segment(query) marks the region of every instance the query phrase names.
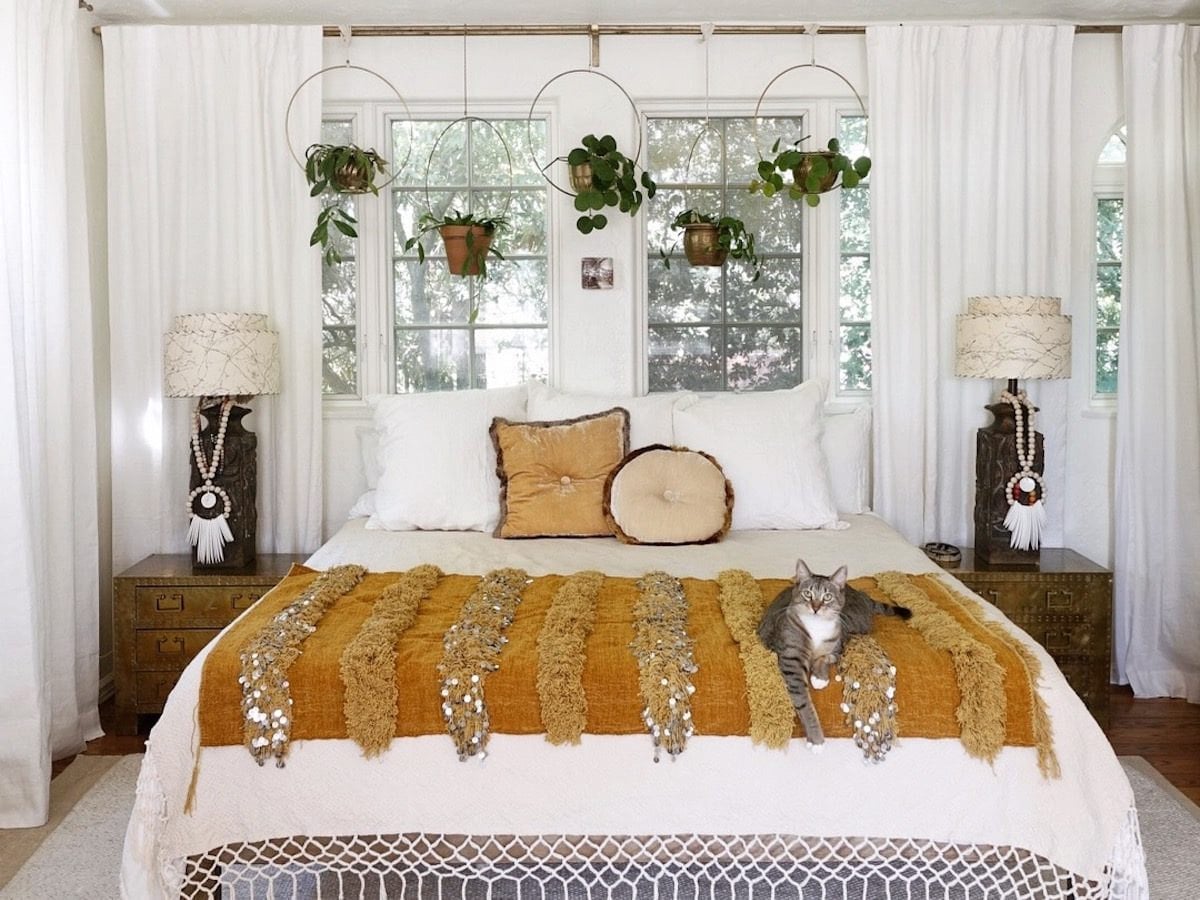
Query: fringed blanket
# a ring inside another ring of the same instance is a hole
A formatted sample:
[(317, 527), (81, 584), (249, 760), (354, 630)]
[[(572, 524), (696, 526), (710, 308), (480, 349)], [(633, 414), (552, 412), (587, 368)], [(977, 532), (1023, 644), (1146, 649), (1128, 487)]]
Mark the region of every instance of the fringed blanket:
[[(482, 577), (446, 574), (429, 565), (400, 573), (368, 573), (359, 566), (341, 566), (323, 573), (297, 567), (222, 637), (203, 664), (199, 717), (202, 746), (245, 744), (258, 761), (283, 761), (292, 740), (354, 738), (369, 756), (385, 751), (394, 737), (448, 733), (461, 758), (485, 753), (489, 733), (543, 734), (553, 743), (577, 742), (581, 734), (648, 734), (657, 752), (680, 753), (691, 735), (745, 735), (774, 748), (801, 734), (773, 654), (759, 642), (755, 630), (764, 607), (789, 583), (731, 570), (710, 581), (652, 573), (640, 579), (610, 577), (594, 572), (531, 578), (518, 569), (500, 569)], [(895, 737), (958, 738), (971, 755), (991, 761), (1004, 745), (1035, 746), (1043, 774), (1057, 775), (1049, 720), (1037, 689), (1038, 659), (1002, 627), (986, 621), (978, 605), (933, 576), (884, 573), (851, 582), (879, 601), (910, 607), (913, 618), (878, 617), (871, 633), (850, 641), (836, 683), (811, 694), (828, 738), (853, 737), (869, 758), (881, 759)]]

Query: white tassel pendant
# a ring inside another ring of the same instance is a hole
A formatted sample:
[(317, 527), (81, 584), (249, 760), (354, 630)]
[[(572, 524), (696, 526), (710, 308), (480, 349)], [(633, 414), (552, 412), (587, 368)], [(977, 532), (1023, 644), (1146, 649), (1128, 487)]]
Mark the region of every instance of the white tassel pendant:
[(1028, 551), (1037, 550), (1040, 546), (1041, 534), (1046, 524), (1046, 512), (1041, 497), (1044, 491), (1041, 475), (1027, 470), (1015, 476), (1010, 480), (1007, 490), (1009, 509), (1004, 521), (1004, 526), (1011, 532), (1010, 545), (1013, 549)]
[(207, 519), (193, 513), (188, 531), (188, 539), (196, 549), (198, 562), (202, 564), (220, 563), (224, 558), (224, 545), (232, 541), (233, 537), (225, 514), (223, 513)]

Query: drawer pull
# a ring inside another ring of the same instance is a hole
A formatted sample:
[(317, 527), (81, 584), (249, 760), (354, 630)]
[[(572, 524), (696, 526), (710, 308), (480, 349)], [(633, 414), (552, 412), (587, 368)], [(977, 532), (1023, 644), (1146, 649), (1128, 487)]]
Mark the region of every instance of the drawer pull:
[(156, 595), (155, 602), (155, 607), (156, 611), (180, 611), (183, 609), (184, 597), (182, 593), (177, 592), (169, 595), (165, 594)]
[(1050, 609), (1063, 609), (1073, 607), (1073, 592), (1064, 590), (1048, 590), (1046, 593), (1046, 606)]
[(1066, 631), (1054, 630), (1047, 630), (1045, 634), (1045, 640), (1044, 645), (1048, 651), (1061, 650), (1067, 649), (1070, 645), (1070, 633)]
[(237, 593), (232, 595), (230, 599), (231, 608), (237, 610), (243, 610), (249, 608), (258, 598), (250, 594)]
[(1000, 603), (999, 591), (995, 589), (988, 589), (982, 593), (985, 593), (988, 597), (993, 605), (999, 607)]
[[(156, 641), (156, 649), (159, 654), (168, 655), (173, 655), (183, 653), (185, 648), (184, 640), (178, 636), (172, 637), (159, 637)], [(168, 644), (173, 645), (173, 649), (163, 649)]]

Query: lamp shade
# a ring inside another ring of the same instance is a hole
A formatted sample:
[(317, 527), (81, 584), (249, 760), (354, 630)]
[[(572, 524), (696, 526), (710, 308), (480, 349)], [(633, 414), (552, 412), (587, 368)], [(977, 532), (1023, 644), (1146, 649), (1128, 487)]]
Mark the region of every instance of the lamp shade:
[(262, 314), (228, 313), (202, 313), (176, 316), (173, 328), (166, 334), (164, 354), (164, 373), (167, 397), (246, 396), (278, 393), (280, 376), (278, 334), (267, 328), (267, 316)]
[(968, 298), (968, 312), (957, 316), (955, 374), (960, 377), (1020, 379), (1049, 379), (1069, 377), (1071, 364), (1071, 317), (1061, 314), (1059, 297), (998, 296)]

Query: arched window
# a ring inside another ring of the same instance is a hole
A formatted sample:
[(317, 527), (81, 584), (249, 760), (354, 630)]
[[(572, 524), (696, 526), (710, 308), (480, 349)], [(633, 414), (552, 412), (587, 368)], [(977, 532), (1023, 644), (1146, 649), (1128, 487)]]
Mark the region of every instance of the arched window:
[(1094, 251), (1093, 330), (1094, 338), (1093, 395), (1095, 399), (1112, 399), (1116, 395), (1118, 380), (1119, 335), (1124, 245), (1124, 199), (1126, 148), (1125, 126), (1121, 126), (1106, 142), (1099, 155), (1094, 181), (1095, 247)]

